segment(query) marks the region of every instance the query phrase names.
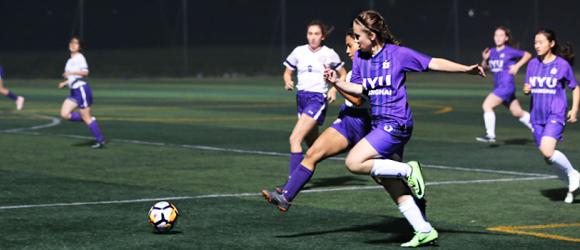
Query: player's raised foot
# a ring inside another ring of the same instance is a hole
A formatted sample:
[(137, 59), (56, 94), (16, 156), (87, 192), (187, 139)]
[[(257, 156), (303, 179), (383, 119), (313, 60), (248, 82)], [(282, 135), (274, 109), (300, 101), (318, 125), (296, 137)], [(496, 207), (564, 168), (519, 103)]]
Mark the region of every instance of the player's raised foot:
[(24, 97), (20, 96), (18, 96), (15, 102), (16, 104), (16, 108), (18, 111), (22, 110), (24, 105), (25, 99)]
[(407, 183), (416, 198), (421, 199), (424, 197), (425, 193), (425, 186), (424, 179), (422, 173), (422, 169), (420, 163), (416, 161), (410, 161), (408, 163), (412, 169), (411, 173), (407, 179)]
[(97, 142), (94, 143), (96, 144), (91, 145), (91, 148), (94, 149), (101, 149), (105, 147), (105, 141), (100, 141), (102, 142), (97, 141)]
[(289, 209), (291, 205), (282, 194), (277, 192), (276, 190), (274, 191), (262, 190), (262, 194), (266, 201), (276, 206), (281, 212), (285, 212)]
[(408, 242), (401, 244), (401, 247), (417, 247), (427, 245), (431, 245), (436, 244), (436, 242), (438, 238), (438, 232), (433, 228), (430, 232), (426, 233), (415, 232), (415, 236)]
[(482, 136), (476, 137), (476, 140), (480, 142), (489, 143), (494, 143), (496, 142), (496, 138), (495, 137), (487, 136), (489, 135), (486, 135)]

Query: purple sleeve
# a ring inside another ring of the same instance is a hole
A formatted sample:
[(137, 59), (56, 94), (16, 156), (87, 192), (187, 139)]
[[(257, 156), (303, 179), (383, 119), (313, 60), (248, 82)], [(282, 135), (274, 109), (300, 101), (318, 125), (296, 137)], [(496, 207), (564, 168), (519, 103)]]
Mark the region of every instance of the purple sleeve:
[(352, 70), (350, 82), (353, 83), (358, 84), (362, 84), (361, 68), (360, 65), (361, 61), (358, 57), (358, 52), (355, 52), (355, 55), (352, 64)]
[(570, 65), (567, 64), (566, 71), (564, 75), (564, 77), (567, 81), (567, 85), (569, 89), (573, 89), (577, 87), (578, 85), (578, 83), (573, 70)]
[(511, 53), (513, 58), (516, 59), (522, 58), (524, 56), (524, 52), (523, 50), (513, 49), (512, 49)]
[(398, 54), (400, 62), (404, 71), (408, 72), (410, 71), (419, 72), (428, 71), (429, 64), (432, 58), (431, 57), (421, 53), (405, 47), (400, 47), (398, 50)]
[(3, 68), (4, 67), (0, 66), (0, 80), (1, 80), (5, 77)]

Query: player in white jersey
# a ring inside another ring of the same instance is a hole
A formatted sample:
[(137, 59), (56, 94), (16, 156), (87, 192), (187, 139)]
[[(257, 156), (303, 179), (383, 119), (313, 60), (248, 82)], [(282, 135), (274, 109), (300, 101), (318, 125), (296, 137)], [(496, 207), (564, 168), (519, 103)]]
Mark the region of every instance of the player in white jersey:
[(302, 147), (301, 145), (304, 140), (308, 146), (312, 145), (318, 136), (318, 126), (323, 124), (325, 117), (327, 102), (333, 102), (336, 98), (336, 90), (332, 87), (329, 91), (323, 75), (326, 66), (337, 70), (341, 79), (345, 79), (346, 75), (346, 71), (343, 67), (344, 63), (340, 59), (337, 53), (333, 50), (323, 45), (323, 42), (329, 33), (329, 29), (321, 22), (316, 20), (309, 23), (307, 27), (307, 36), (308, 44), (296, 47), (286, 59), (284, 64), (286, 68), (283, 77), (286, 90), (291, 91), (296, 87), (291, 75), (296, 71), (298, 82), (296, 85), (297, 91), (297, 110), (298, 120), (289, 138), (290, 146), (289, 175), (303, 159)]
[[(105, 143), (105, 139), (101, 132), (95, 117), (91, 115), (91, 106), (93, 102), (92, 92), (86, 79), (89, 74), (89, 69), (85, 58), (81, 52), (81, 40), (77, 37), (72, 37), (69, 43), (69, 49), (71, 57), (68, 60), (65, 67), (65, 72), (61, 75), (66, 79), (58, 84), (59, 88), (69, 87), (70, 91), (69, 97), (63, 102), (60, 113), (61, 117), (64, 119), (75, 122), (79, 122), (83, 121), (88, 126), (96, 141), (92, 148), (102, 148)], [(80, 108), (78, 112), (73, 112), (76, 108)]]

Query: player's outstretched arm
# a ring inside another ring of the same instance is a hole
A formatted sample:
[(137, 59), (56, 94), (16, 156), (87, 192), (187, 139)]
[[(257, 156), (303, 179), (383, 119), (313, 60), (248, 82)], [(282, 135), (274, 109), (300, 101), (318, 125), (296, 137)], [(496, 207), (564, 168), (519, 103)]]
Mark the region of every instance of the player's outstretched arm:
[(580, 103), (580, 87), (576, 86), (572, 91), (572, 106), (570, 110), (567, 115), (568, 121), (568, 122), (573, 123), (575, 123), (577, 120), (577, 115)]
[(336, 87), (337, 91), (346, 99), (355, 105), (358, 106), (362, 104), (363, 100), (361, 96), (363, 89), (361, 85), (350, 83), (338, 78), (336, 71), (330, 69), (326, 69), (324, 75), (326, 81)]
[(459, 73), (465, 73), (475, 75), (479, 75), (485, 78), (486, 74), (482, 66), (476, 64), (469, 66), (453, 62), (449, 60), (441, 58), (432, 58), (428, 66), (430, 70), (446, 72)]

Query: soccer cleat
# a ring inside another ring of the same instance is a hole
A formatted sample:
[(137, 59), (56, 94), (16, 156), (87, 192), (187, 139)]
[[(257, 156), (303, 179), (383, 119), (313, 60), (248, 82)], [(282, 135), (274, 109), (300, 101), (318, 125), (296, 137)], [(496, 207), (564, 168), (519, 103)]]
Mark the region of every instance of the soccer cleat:
[(481, 142), (490, 143), (494, 143), (496, 142), (496, 138), (495, 137), (491, 137), (487, 135), (484, 136), (476, 137), (476, 140)]
[(281, 212), (285, 212), (289, 209), (291, 205), (290, 202), (288, 202), (284, 196), (276, 191), (272, 191), (262, 190), (262, 194), (266, 201), (276, 206)]
[(438, 232), (433, 228), (430, 232), (426, 233), (415, 232), (415, 236), (408, 242), (401, 244), (401, 247), (417, 247), (428, 244), (436, 244), (436, 240), (438, 239)]
[(94, 149), (100, 149), (104, 148), (105, 144), (105, 141), (101, 141), (103, 142), (96, 142), (95, 144), (91, 145), (91, 148)]
[(572, 204), (574, 201), (574, 193), (572, 192), (568, 192), (564, 200), (565, 203)]
[(16, 108), (18, 111), (22, 110), (25, 100), (25, 98), (21, 96), (18, 96), (15, 102), (16, 102)]
[(420, 163), (416, 161), (411, 161), (407, 163), (411, 168), (412, 169), (411, 173), (407, 179), (407, 183), (409, 186), (412, 192), (416, 198), (421, 199), (424, 197), (425, 193), (425, 186), (424, 179), (422, 175), (422, 169)]

